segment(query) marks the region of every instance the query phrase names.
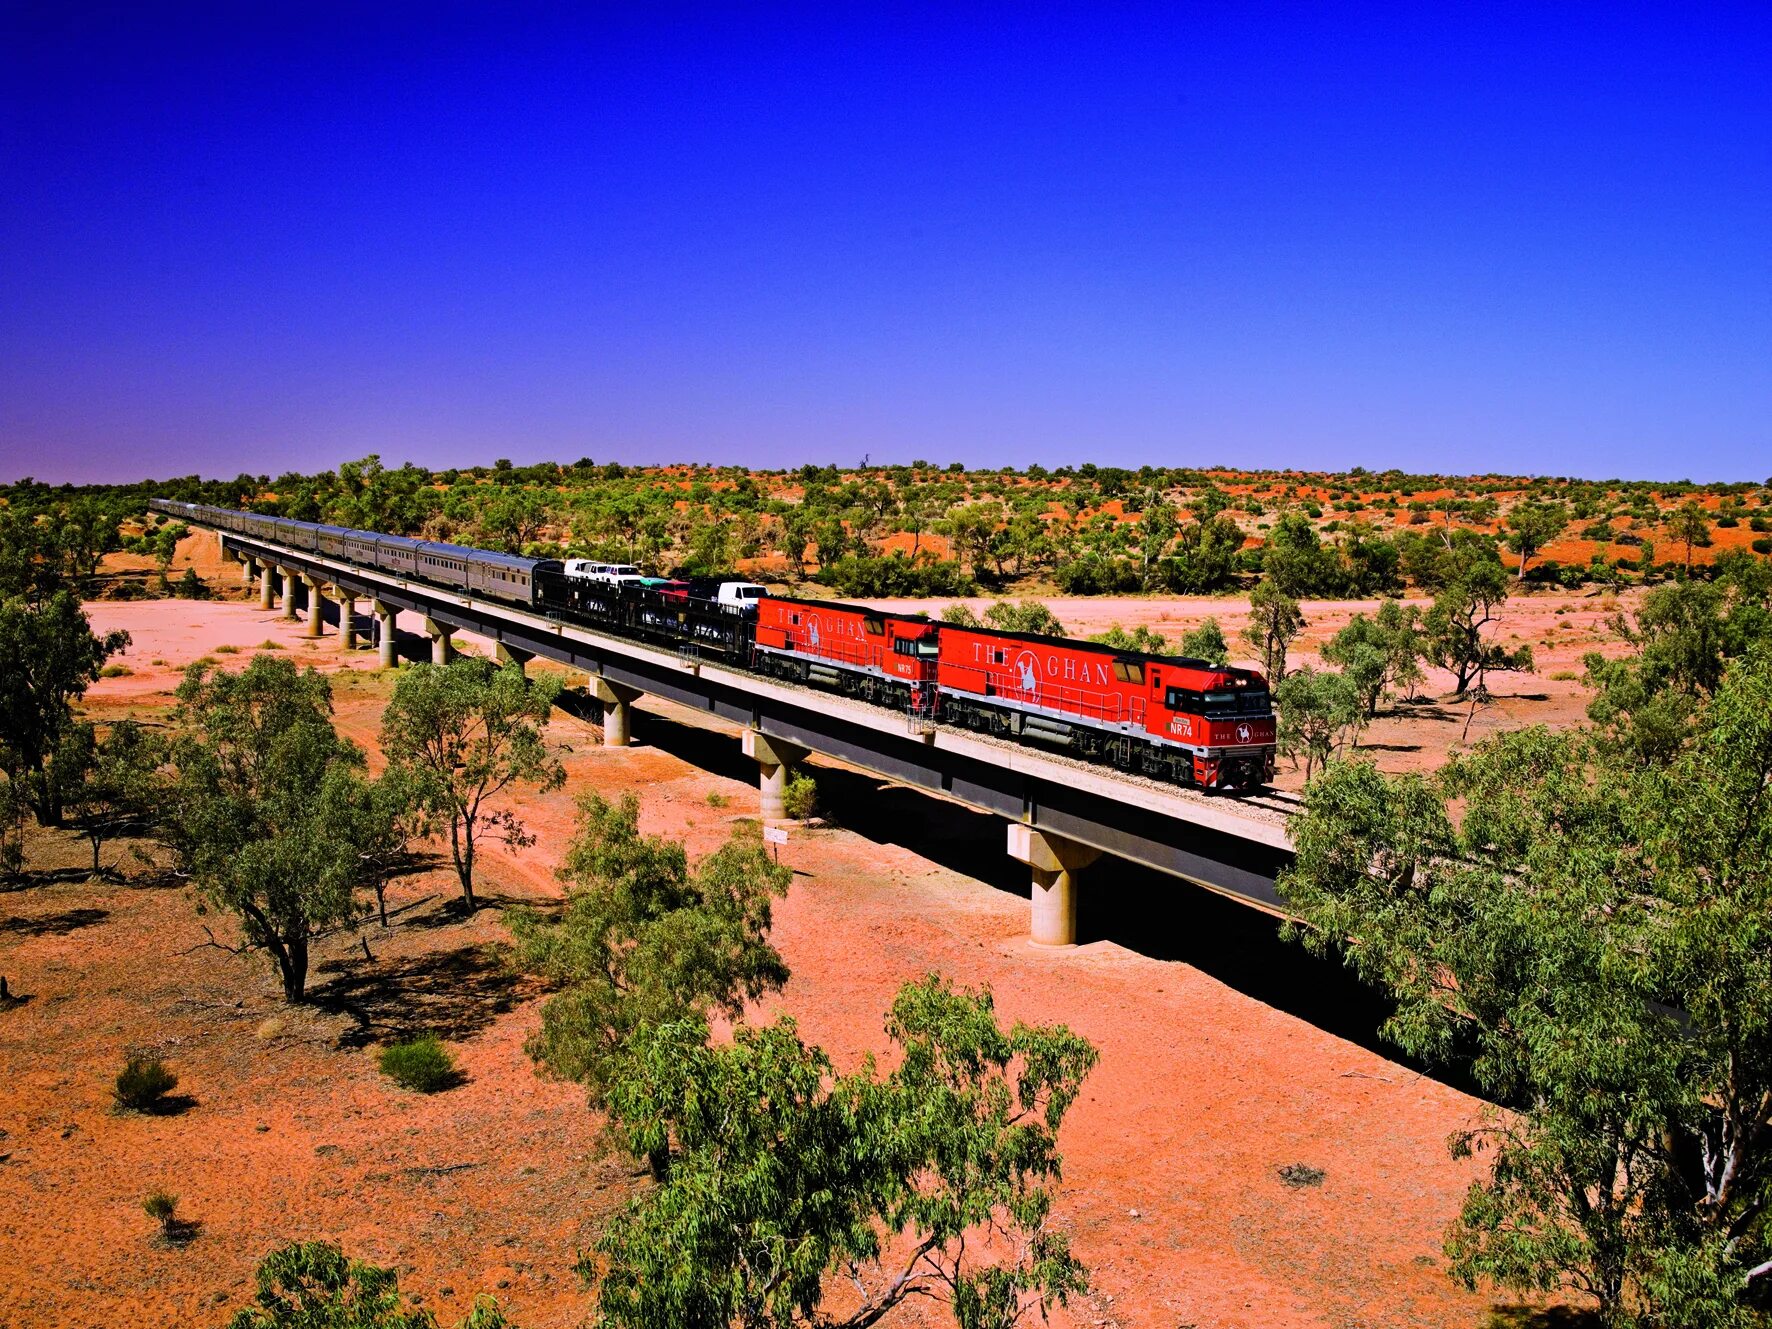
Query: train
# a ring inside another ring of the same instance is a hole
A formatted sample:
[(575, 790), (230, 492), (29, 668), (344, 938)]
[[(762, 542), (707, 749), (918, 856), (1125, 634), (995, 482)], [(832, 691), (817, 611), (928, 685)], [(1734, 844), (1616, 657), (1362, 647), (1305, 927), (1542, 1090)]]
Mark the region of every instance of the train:
[(585, 576), (562, 560), (524, 557), (456, 545), (155, 498), (150, 506), (166, 515), (485, 598), (646, 643), (688, 650), (757, 674), (833, 692), (920, 718), (1067, 754), (1166, 782), (1223, 793), (1253, 793), (1270, 783), (1275, 771), (1276, 733), (1270, 688), (1260, 672), (1196, 659), (1120, 650), (1097, 643), (943, 622), (846, 603), (778, 596), (746, 582)]

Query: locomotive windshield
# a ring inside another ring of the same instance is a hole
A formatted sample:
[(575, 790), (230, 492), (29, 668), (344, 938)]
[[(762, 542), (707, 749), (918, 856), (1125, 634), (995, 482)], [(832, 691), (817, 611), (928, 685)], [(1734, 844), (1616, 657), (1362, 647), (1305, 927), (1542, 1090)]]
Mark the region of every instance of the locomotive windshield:
[(1207, 718), (1229, 718), (1252, 715), (1267, 715), (1271, 708), (1269, 693), (1264, 689), (1201, 692), (1189, 689), (1168, 688), (1166, 703), (1169, 709), (1203, 715)]

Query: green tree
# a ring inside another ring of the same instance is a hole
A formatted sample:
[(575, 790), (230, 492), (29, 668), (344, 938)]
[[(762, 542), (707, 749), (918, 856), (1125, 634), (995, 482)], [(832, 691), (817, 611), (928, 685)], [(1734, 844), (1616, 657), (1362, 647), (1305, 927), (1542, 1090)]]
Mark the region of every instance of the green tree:
[(129, 720), (115, 722), (101, 740), (91, 724), (76, 725), (80, 746), (87, 750), (80, 761), (82, 775), (66, 798), (66, 811), (92, 847), (92, 874), (101, 874), (102, 845), (118, 836), (143, 829), (152, 822), (159, 797), (158, 771), (166, 755), (165, 746), (154, 733)]
[(498, 547), (509, 553), (520, 553), (524, 547), (537, 539), (550, 518), (550, 508), (542, 493), (532, 488), (501, 488), (486, 505), (482, 517), (482, 528)]
[(1216, 618), (1208, 615), (1198, 627), (1183, 634), (1179, 644), (1178, 653), (1184, 657), (1204, 660), (1210, 663), (1219, 664), (1228, 661), (1230, 652), (1229, 645)]
[(464, 903), (470, 912), (475, 909), (474, 872), (480, 840), (488, 835), (517, 848), (533, 842), (514, 810), (493, 806), (513, 786), (528, 784), (549, 791), (564, 783), (564, 769), (542, 734), (562, 684), (549, 675), (530, 681), (516, 664), (498, 668), (480, 657), (462, 656), (443, 666), (419, 664), (403, 670), (383, 716), (381, 747), (391, 766), (397, 768), (430, 832), (446, 828)]
[(1467, 545), (1448, 581), (1436, 596), (1423, 621), (1422, 652), (1429, 661), (1455, 675), (1455, 692), (1462, 697), (1474, 684), (1483, 687), (1490, 672), (1532, 670), (1534, 657), (1528, 644), (1511, 651), (1483, 636), (1509, 595), (1506, 574), (1492, 552)]
[(129, 634), (120, 630), (96, 636), (78, 601), (64, 589), (35, 604), (16, 597), (0, 603), (0, 767), (26, 798), (42, 825), (59, 824), (66, 781), (55, 777), (50, 764), (73, 724), (73, 704), (97, 678), (105, 661), (129, 645)]
[(350, 919), (361, 874), (361, 848), (352, 832), (356, 821), (339, 815), (339, 807), (368, 798), (361, 751), (333, 729), (331, 687), (314, 669), (299, 670), (287, 660), (260, 654), (238, 673), (214, 672), (205, 664), (192, 665), (180, 686), (174, 719), (179, 728), (171, 749), (173, 776), (163, 814), (167, 837), (206, 902), (239, 915), (247, 944), (267, 950), (277, 965), (286, 1001), (303, 1001), (311, 940), (327, 927)]
[(1303, 757), (1307, 783), (1315, 772), (1326, 769), (1333, 753), (1364, 720), (1358, 688), (1345, 675), (1305, 665), (1282, 679), (1273, 692), (1278, 722), (1277, 740), (1280, 751), (1294, 760)]
[(1143, 624), (1129, 630), (1117, 623), (1104, 632), (1090, 636), (1089, 641), (1108, 646), (1119, 651), (1164, 655), (1170, 653), (1171, 643), (1162, 634)]
[[(238, 1310), (229, 1322), (229, 1329), (437, 1329), (434, 1314), (400, 1293), (397, 1271), (346, 1257), (339, 1247), (320, 1241), (291, 1242), (269, 1254), (256, 1266), (254, 1305)], [(456, 1329), (514, 1329), (492, 1297), (482, 1295)]]
[(1363, 712), (1368, 719), (1376, 715), (1379, 704), (1396, 687), (1411, 687), (1423, 678), (1419, 663), (1422, 647), (1418, 608), (1394, 599), (1386, 599), (1373, 617), (1357, 612), (1323, 649), (1323, 660), (1339, 667), (1358, 694)]
[(1251, 593), (1249, 621), (1242, 634), (1244, 639), (1254, 650), (1270, 685), (1277, 687), (1285, 675), (1287, 655), (1290, 645), (1304, 628), (1306, 621), (1295, 599), (1283, 591), (1274, 580), (1264, 577)]
[(1709, 516), (1696, 501), (1689, 500), (1677, 508), (1668, 519), (1667, 526), (1670, 535), (1684, 546), (1684, 571), (1690, 576), (1693, 548), (1698, 547), (1707, 547), (1712, 544)]
[[(639, 833), (637, 800), (631, 793), (615, 804), (589, 792), (579, 800), (577, 831), (557, 875), (568, 887), (564, 909), (556, 920), (528, 910), (512, 916), (518, 965), (545, 978), (557, 991), (543, 1004), (541, 1028), (526, 1045), (530, 1055), (551, 1073), (584, 1084), (594, 1105), (602, 1105), (637, 1032), (676, 1020), (741, 1017), (745, 1004), (786, 983), (787, 967), (768, 940), (773, 900), (786, 892), (792, 872), (770, 860), (757, 834), (739, 832), (691, 871), (681, 843)], [(662, 1174), (662, 1156), (651, 1161)]]
[(1414, 1056), (1462, 1060), (1489, 1097), (1513, 1105), (1455, 1138), (1455, 1152), (1486, 1155), (1489, 1174), (1472, 1186), (1446, 1242), (1453, 1274), (1470, 1286), (1485, 1278), (1518, 1290), (1571, 1290), (1590, 1297), (1609, 1326), (1763, 1326), (1772, 1259), (1767, 1217), (1772, 1188), (1772, 801), (1772, 647), (1737, 662), (1696, 718), (1693, 740), (1666, 766), (1623, 766), (1585, 734), (1526, 729), (1488, 741), (1435, 777), (1384, 777), (1366, 764), (1339, 763), (1307, 790), (1304, 811), (1292, 824), (1297, 860), (1280, 884), (1311, 948), (1335, 953), (1397, 1000), (1383, 1031)]
[(1525, 500), (1516, 504), (1505, 519), (1509, 532), (1506, 538), (1507, 547), (1520, 556), (1517, 577), (1523, 579), (1531, 556), (1557, 537), (1568, 524), (1568, 512), (1562, 504), (1531, 500)]
[(1016, 603), (1005, 600), (996, 600), (986, 610), (983, 616), (983, 625), (1003, 631), (1061, 637), (1066, 635), (1064, 627), (1047, 605), (1039, 601), (1024, 599)]
[[(581, 1272), (597, 1279), (601, 1324), (627, 1327), (866, 1326), (913, 1297), (947, 1300), (957, 1325), (972, 1329), (1008, 1329), (1031, 1308), (1041, 1313), (1086, 1288), (1086, 1272), (1050, 1222), (1051, 1186), (1059, 1177), (1058, 1131), (1096, 1057), (1094, 1047), (1062, 1026), (999, 1026), (989, 991), (963, 992), (934, 977), (901, 989), (886, 1025), (900, 1064), (883, 1075), (870, 1060), (851, 1075), (838, 1075), (823, 1052), (802, 1042), (792, 1022), (738, 1030), (732, 1043), (711, 1047), (705, 1025), (688, 1020), (651, 1029), (610, 1101), (618, 1129), (635, 1154), (671, 1151), (666, 1181), (615, 1219)], [(849, 1284), (843, 1312), (824, 1306), (827, 1278)], [(994, 1245), (998, 1258), (980, 1258), (979, 1247)]]
[(1645, 595), (1633, 618), (1620, 612), (1611, 627), (1630, 647), (1630, 654), (1612, 660), (1595, 651), (1584, 657), (1587, 684), (1595, 691), (1587, 713), (1620, 755), (1637, 762), (1664, 762), (1683, 746), (1699, 704), (1716, 692), (1729, 662), (1772, 637), (1772, 566), (1747, 556), (1733, 555), (1718, 560), (1718, 576), (1711, 582), (1684, 580), (1656, 587)]

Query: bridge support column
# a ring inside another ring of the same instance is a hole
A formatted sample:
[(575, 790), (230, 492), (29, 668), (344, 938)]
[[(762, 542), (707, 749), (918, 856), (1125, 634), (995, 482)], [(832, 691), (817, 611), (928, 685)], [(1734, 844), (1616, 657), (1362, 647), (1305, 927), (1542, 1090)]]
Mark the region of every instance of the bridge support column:
[(1101, 855), (1097, 849), (1016, 822), (1008, 825), (1008, 851), (1011, 857), (1030, 866), (1032, 873), (1030, 939), (1035, 945), (1064, 947), (1076, 944), (1076, 875)]
[(321, 581), (312, 576), (305, 576), (307, 597), (308, 617), (303, 635), (310, 638), (316, 638), (322, 635), (323, 626), (322, 621), (323, 590)]
[(239, 555), (240, 573), (240, 582), (242, 586), (250, 587), (253, 581), (255, 565), (254, 560), (250, 555)]
[(496, 642), (495, 647), (495, 659), (499, 665), (515, 664), (521, 672), (533, 657), (533, 652), (510, 646), (503, 642)]
[(259, 589), (259, 608), (264, 611), (272, 610), (275, 606), (274, 600), (273, 572), (269, 564), (260, 563), (258, 567)]
[(602, 704), (604, 743), (605, 747), (628, 747), (631, 740), (631, 703), (641, 695), (639, 690), (622, 684), (612, 683), (598, 676), (591, 676), (587, 688), (588, 693)]
[(356, 645), (356, 628), (355, 595), (342, 587), (335, 587), (335, 598), (338, 606), (339, 628), (339, 648), (342, 653), (354, 650)]
[(807, 755), (807, 749), (780, 739), (767, 736), (755, 730), (746, 730), (742, 736), (743, 753), (757, 761), (760, 768), (761, 817), (765, 822), (786, 819), (785, 792), (793, 767)]
[(432, 650), (432, 664), (437, 665), (447, 665), (455, 655), (452, 640), (454, 629), (427, 617), (424, 621), (425, 632), (431, 638)]
[(383, 669), (395, 668), (396, 610), (382, 601), (371, 601), (376, 621), (379, 657), (379, 667)]
[(288, 567), (277, 568), (281, 594), (281, 616), (287, 619), (296, 618), (295, 599), (295, 575)]

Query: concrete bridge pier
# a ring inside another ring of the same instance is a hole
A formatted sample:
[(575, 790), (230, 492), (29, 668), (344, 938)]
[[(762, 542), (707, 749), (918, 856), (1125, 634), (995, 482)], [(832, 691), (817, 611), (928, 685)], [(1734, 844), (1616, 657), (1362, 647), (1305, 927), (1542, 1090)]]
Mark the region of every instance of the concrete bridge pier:
[(255, 567), (255, 561), (251, 556), (242, 554), (238, 558), (240, 569), (240, 584), (244, 587), (250, 587), (253, 583)]
[(764, 822), (786, 820), (785, 793), (793, 768), (808, 755), (806, 748), (747, 729), (742, 737), (743, 753), (758, 762), (760, 769), (761, 816)]
[(281, 616), (287, 619), (296, 618), (295, 597), (295, 575), (292, 570), (286, 567), (279, 567), (277, 571), (281, 594)]
[(339, 631), (339, 651), (350, 652), (356, 648), (356, 595), (342, 586), (335, 586), (334, 591), (338, 609)]
[(500, 666), (515, 664), (520, 672), (525, 670), (526, 665), (533, 657), (533, 652), (510, 646), (502, 641), (495, 643), (495, 659)]
[(605, 747), (627, 747), (631, 741), (631, 703), (643, 694), (637, 689), (608, 681), (599, 676), (592, 675), (586, 691), (602, 704), (604, 741)]
[(306, 592), (308, 616), (303, 635), (309, 638), (317, 638), (322, 635), (323, 601), (323, 585), (319, 579), (310, 575), (304, 577)]
[(424, 630), (431, 640), (432, 650), (432, 664), (437, 665), (447, 665), (455, 655), (452, 640), (454, 629), (426, 616), (424, 620)]
[(379, 656), (378, 663), (381, 669), (391, 669), (395, 667), (396, 617), (397, 611), (391, 606), (380, 600), (375, 600), (370, 603), (375, 616)]
[(258, 565), (259, 593), (259, 609), (265, 611), (272, 610), (275, 606), (275, 599), (272, 569), (270, 565), (262, 562)]
[(1030, 866), (1032, 873), (1030, 940), (1038, 946), (1065, 947), (1076, 945), (1076, 875), (1101, 856), (1098, 849), (1018, 823), (1008, 824), (1008, 851), (1011, 857)]

